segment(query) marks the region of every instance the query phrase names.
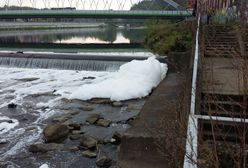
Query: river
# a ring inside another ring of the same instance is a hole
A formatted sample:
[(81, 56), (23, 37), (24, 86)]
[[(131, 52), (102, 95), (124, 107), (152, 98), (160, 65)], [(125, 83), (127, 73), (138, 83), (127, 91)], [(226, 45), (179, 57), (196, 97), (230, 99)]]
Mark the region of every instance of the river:
[[(81, 62), (74, 63), (62, 61), (60, 66), (55, 55), (51, 53), (73, 53), (74, 56), (78, 54), (83, 55), (94, 55), (103, 56), (110, 55), (116, 57), (122, 56), (137, 57), (148, 57), (154, 55), (141, 47), (137, 48), (131, 44), (144, 43), (144, 37), (145, 29), (141, 27), (130, 28), (110, 26), (105, 27), (77, 28), (70, 29), (66, 28), (60, 29), (44, 29), (0, 30), (0, 52), (14, 54), (18, 51), (20, 56), (26, 53), (38, 54), (35, 52), (50, 54), (54, 59), (40, 60), (16, 58), (0, 58), (0, 140), (0, 167), (29, 168), (36, 168), (46, 163), (50, 168), (95, 168), (97, 159), (106, 156), (112, 159), (111, 167), (115, 167), (118, 160), (118, 149), (119, 145), (114, 143), (112, 137), (115, 132), (124, 133), (132, 124), (145, 102), (145, 98), (129, 100), (120, 102), (110, 101), (107, 99), (98, 99), (91, 101), (85, 101), (74, 99), (63, 98), (62, 94), (69, 94), (68, 89), (75, 91), (83, 85), (93, 85), (102, 81), (113, 78), (121, 65), (126, 62), (123, 62), (113, 69), (103, 68), (96, 72), (89, 68), (89, 63), (85, 64), (86, 69), (64, 68), (67, 67), (74, 67)], [(63, 124), (68, 125), (73, 124), (79, 126), (80, 131), (70, 132), (68, 138), (62, 142), (62, 146), (58, 147), (53, 146), (51, 147), (44, 146), (44, 138), (42, 134), (44, 128), (52, 124)], [(81, 136), (90, 136), (96, 138), (98, 142), (97, 147), (90, 150), (97, 155), (97, 158), (88, 158), (81, 155), (86, 149), (79, 145)], [(43, 145), (41, 150), (30, 152), (30, 145), (39, 143)], [(96, 123), (89, 123), (86, 119), (93, 115), (101, 116)], [(104, 126), (98, 123), (101, 118), (110, 123)], [(94, 65), (95, 63), (103, 65), (103, 62), (92, 61)], [(83, 48), (91, 43), (91, 47), (85, 49)], [(11, 108), (11, 102), (18, 106)], [(107, 48), (99, 47), (104, 43)], [(45, 62), (45, 66), (40, 65)]]

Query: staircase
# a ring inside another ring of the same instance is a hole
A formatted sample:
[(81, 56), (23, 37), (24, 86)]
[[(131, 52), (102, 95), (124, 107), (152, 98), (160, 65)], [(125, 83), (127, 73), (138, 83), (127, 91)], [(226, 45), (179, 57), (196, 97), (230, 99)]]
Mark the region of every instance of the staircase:
[[(200, 95), (198, 114), (200, 118), (198, 123), (199, 133), (199, 149), (204, 146), (208, 146), (213, 150), (217, 150), (220, 164), (220, 167), (224, 167), (226, 159), (225, 157), (230, 157), (237, 152), (243, 137), (245, 138), (244, 142), (248, 145), (248, 134), (246, 130), (248, 129), (248, 100), (246, 95), (244, 94), (247, 90), (248, 86), (243, 77), (247, 73), (242, 71), (242, 65), (248, 65), (246, 58), (248, 56), (242, 57), (240, 48), (241, 44), (245, 44), (246, 53), (248, 50), (248, 29), (245, 35), (242, 35), (244, 41), (240, 41), (237, 29), (235, 26), (215, 26), (211, 25), (203, 28), (203, 43), (201, 44), (202, 62), (202, 71), (200, 77)], [(233, 154), (223, 153), (225, 149), (229, 149), (234, 146)], [(199, 152), (200, 158), (204, 158), (204, 154)], [(230, 162), (228, 166), (235, 165), (234, 162)]]

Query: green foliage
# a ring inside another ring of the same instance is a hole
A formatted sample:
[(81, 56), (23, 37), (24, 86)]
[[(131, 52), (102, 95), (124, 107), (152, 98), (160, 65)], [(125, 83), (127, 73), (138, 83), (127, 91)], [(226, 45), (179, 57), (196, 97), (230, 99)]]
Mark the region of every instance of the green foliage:
[(138, 2), (139, 3), (133, 5), (131, 8), (131, 10), (164, 10), (169, 9), (168, 4), (162, 0), (145, 0)]
[(185, 24), (187, 23), (176, 23), (165, 21), (150, 21), (148, 24), (148, 28), (146, 34), (146, 38), (145, 43), (146, 47), (150, 49), (154, 52), (162, 55), (167, 53), (171, 51), (179, 52), (183, 52), (186, 51), (191, 48), (192, 42), (192, 33), (190, 28)]

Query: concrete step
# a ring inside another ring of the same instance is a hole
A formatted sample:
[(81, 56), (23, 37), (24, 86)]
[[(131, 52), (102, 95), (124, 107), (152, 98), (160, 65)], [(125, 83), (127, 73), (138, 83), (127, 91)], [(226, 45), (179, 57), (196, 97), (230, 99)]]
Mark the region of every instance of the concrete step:
[[(242, 128), (248, 128), (248, 123), (242, 123), (226, 121), (222, 121), (206, 120), (200, 119), (199, 122), (199, 128), (200, 132), (199, 135), (201, 139), (205, 141), (208, 140), (208, 141), (211, 140), (216, 139), (214, 140), (229, 142), (240, 142), (240, 130), (242, 130)], [(246, 143), (248, 143), (248, 133), (247, 130), (245, 135), (246, 137)]]

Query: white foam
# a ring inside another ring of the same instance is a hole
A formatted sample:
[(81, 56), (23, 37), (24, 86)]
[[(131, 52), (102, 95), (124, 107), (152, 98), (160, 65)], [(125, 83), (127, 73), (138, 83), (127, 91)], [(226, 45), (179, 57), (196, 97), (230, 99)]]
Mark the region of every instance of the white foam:
[[(10, 101), (20, 104), (25, 96), (33, 94), (40, 94), (56, 90), (55, 94), (59, 94), (60, 95), (55, 99), (66, 98), (74, 99), (75, 98), (85, 100), (93, 98), (109, 98), (112, 100), (123, 100), (146, 97), (154, 87), (156, 87), (165, 76), (167, 71), (167, 65), (161, 63), (153, 57), (149, 57), (147, 60), (139, 61), (135, 60), (121, 66), (118, 72), (98, 72), (82, 71), (62, 70), (40, 69), (5, 68), (0, 68), (1, 72), (0, 79), (10, 84), (2, 88), (3, 91), (8, 90), (14, 90), (14, 100)], [(26, 82), (16, 82), (16, 80), (21, 78), (38, 78), (38, 80)], [(55, 102), (51, 100), (50, 102), (41, 102), (37, 105), (41, 106), (44, 105), (48, 106)], [(88, 76), (96, 78), (94, 79), (82, 79), (85, 77), (90, 77)]]
[(74, 91), (69, 98), (74, 99), (79, 99), (86, 100), (94, 98), (109, 98), (116, 101), (132, 99), (137, 98), (141, 98), (146, 96), (150, 93), (152, 89), (158, 85), (165, 76), (167, 72), (167, 65), (161, 63), (153, 57), (151, 57), (146, 60), (142, 61), (135, 60), (121, 66), (119, 71), (115, 73), (107, 79), (102, 81), (98, 83), (88, 84), (83, 85)]
[(0, 135), (5, 133), (16, 127), (19, 123), (18, 120), (14, 119), (10, 119), (9, 117), (4, 116), (0, 116)]
[(40, 168), (48, 168), (50, 167), (46, 164), (44, 164), (39, 167)]

